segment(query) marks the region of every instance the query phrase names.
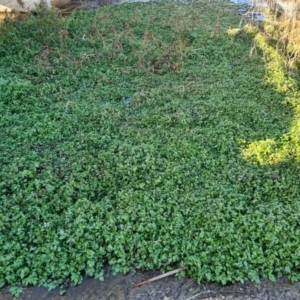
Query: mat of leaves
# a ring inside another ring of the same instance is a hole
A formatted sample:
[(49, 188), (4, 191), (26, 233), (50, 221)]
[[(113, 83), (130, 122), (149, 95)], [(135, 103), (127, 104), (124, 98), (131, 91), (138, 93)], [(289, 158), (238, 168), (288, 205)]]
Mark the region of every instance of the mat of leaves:
[(299, 165), (292, 160), (276, 165), (259, 165), (247, 163), (242, 157), (241, 146), (254, 140), (280, 136), (287, 131), (292, 119), (292, 109), (282, 101), (284, 95), (276, 91), (264, 81), (265, 69), (261, 53), (248, 54), (252, 46), (251, 36), (244, 34), (233, 37), (226, 34), (227, 28), (239, 25), (232, 5), (226, 2), (200, 1), (192, 4), (168, 3), (152, 3), (105, 7), (95, 12), (78, 12), (67, 18), (61, 18), (54, 12), (41, 12), (34, 16), (7, 22), (0, 30), (0, 127), (0, 286), (9, 285), (12, 293), (17, 296), (27, 285), (42, 285), (51, 288), (61, 286), (63, 294), (65, 282), (80, 283), (84, 274), (103, 279), (103, 265), (108, 264), (113, 272), (158, 269), (165, 271), (188, 265), (187, 274), (200, 282), (258, 281), (262, 276), (274, 280), (275, 276), (288, 275), (291, 280), (299, 279)]

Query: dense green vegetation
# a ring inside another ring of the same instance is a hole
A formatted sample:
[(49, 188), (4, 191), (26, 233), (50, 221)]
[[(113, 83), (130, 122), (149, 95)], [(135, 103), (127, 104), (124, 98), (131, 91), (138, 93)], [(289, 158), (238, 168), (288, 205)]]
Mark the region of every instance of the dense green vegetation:
[[(268, 64), (276, 61), (261, 39), (257, 49), (250, 54), (254, 34), (241, 30), (232, 35), (228, 29), (239, 25), (235, 7), (228, 3), (200, 1), (192, 4), (167, 3), (134, 4), (102, 8), (95, 12), (78, 12), (67, 18), (59, 18), (54, 11), (6, 22), (0, 29), (0, 163), (0, 286), (8, 284), (16, 296), (24, 286), (41, 284), (50, 288), (62, 284), (69, 278), (75, 284), (81, 283), (83, 273), (102, 279), (104, 265), (108, 264), (113, 272), (126, 272), (138, 269), (172, 269), (178, 266), (188, 266), (187, 274), (199, 281), (231, 282), (286, 275), (294, 280), (299, 279), (300, 247), (299, 207), (299, 157), (289, 150), (282, 159), (269, 160), (270, 149), (258, 155), (251, 147), (271, 138), (276, 145), (297, 136), (290, 129), (297, 128), (296, 109), (297, 80), (291, 83), (288, 74), (282, 75), (280, 65)], [(286, 89), (279, 89), (275, 84), (287, 81)], [(291, 144), (299, 148), (299, 138)]]

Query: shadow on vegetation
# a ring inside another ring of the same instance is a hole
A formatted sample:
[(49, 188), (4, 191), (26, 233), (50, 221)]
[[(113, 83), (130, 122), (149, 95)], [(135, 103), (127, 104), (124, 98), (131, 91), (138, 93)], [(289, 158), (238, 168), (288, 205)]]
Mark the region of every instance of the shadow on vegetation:
[[(239, 19), (231, 3), (216, 1), (198, 1), (190, 4), (176, 3), (152, 3), (107, 7), (91, 12), (77, 12), (63, 19), (56, 11), (38, 11), (36, 16), (28, 16), (6, 21), (0, 29), (0, 111), (1, 115), (0, 150), (1, 168), (0, 219), (1, 223), (0, 256), (3, 267), (0, 271), (0, 286), (9, 285), (11, 293), (18, 296), (27, 285), (43, 285), (50, 289), (60, 286), (63, 292), (65, 282), (82, 283), (82, 273), (101, 279), (104, 273), (104, 265), (108, 264), (113, 272), (129, 272), (136, 269), (169, 271), (180, 266), (190, 267), (179, 278), (187, 274), (199, 282), (243, 282), (249, 280), (259, 282), (260, 278), (275, 280), (275, 276), (288, 276), (292, 280), (299, 280), (298, 261), (300, 230), (298, 224), (299, 175), (290, 161), (275, 167), (269, 163), (287, 161), (287, 152), (278, 142), (282, 135), (290, 138), (287, 148), (294, 152), (297, 137), (289, 127), (294, 128), (292, 108), (283, 103), (283, 98), (296, 107), (296, 85), (282, 71), (279, 56), (264, 44), (264, 39), (258, 34), (255, 41), (265, 54), (265, 64), (260, 50), (249, 55), (253, 37), (241, 29), (237, 35), (227, 35), (228, 27), (238, 27)], [(273, 138), (277, 151), (260, 141)], [(256, 144), (270, 150), (256, 151)], [(242, 141), (250, 144), (241, 152)], [(300, 158), (296, 151), (289, 157)]]
[(285, 102), (293, 108), (294, 112), (294, 119), (288, 132), (279, 138), (267, 138), (267, 139), (250, 143), (243, 151), (243, 155), (246, 160), (259, 163), (260, 164), (268, 164), (272, 165), (290, 160), (294, 161), (298, 164), (300, 161), (300, 103), (299, 80), (299, 75), (292, 69), (287, 68), (286, 60), (288, 59), (279, 53), (268, 41), (267, 37), (259, 31), (256, 35), (255, 40), (256, 45), (263, 51), (266, 67), (266, 73), (265, 78), (266, 82), (274, 88), (277, 92), (282, 93)]

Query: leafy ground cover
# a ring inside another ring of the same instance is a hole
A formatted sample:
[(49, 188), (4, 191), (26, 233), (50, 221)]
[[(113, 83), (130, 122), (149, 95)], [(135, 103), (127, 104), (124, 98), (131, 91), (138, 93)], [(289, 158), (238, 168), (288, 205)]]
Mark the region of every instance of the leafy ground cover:
[[(54, 12), (41, 12), (36, 16), (7, 21), (0, 29), (0, 110), (1, 116), (0, 147), (1, 171), (0, 192), (0, 286), (10, 285), (12, 294), (18, 295), (26, 285), (42, 285), (52, 288), (65, 283), (69, 277), (74, 284), (81, 283), (83, 273), (102, 279), (104, 265), (108, 264), (113, 272), (128, 272), (137, 269), (172, 269), (176, 266), (189, 266), (187, 274), (199, 281), (227, 282), (248, 280), (258, 281), (262, 276), (274, 280), (276, 276), (288, 275), (293, 280), (299, 279), (300, 246), (299, 241), (299, 165), (297, 132), (297, 81), (283, 71), (272, 53), (258, 36), (258, 48), (253, 48), (253, 34), (243, 30), (233, 32), (227, 29), (237, 27), (240, 20), (235, 14), (236, 7), (227, 2), (199, 1), (192, 4), (178, 3), (150, 3), (103, 7), (95, 12), (79, 12), (62, 19)], [(291, 145), (280, 158), (270, 159), (273, 143)], [(262, 141), (275, 140), (261, 150)]]

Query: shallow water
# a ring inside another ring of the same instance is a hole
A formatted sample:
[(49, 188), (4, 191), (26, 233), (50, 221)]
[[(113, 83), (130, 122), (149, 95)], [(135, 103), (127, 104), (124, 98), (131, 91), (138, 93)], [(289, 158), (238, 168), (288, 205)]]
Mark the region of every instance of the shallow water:
[(266, 19), (265, 14), (260, 10), (268, 7), (267, 1), (261, 0), (260, 1), (256, 0), (231, 0), (231, 2), (238, 5), (242, 5), (243, 7), (238, 10), (239, 14), (249, 19), (257, 21), (262, 21)]

